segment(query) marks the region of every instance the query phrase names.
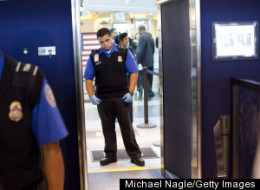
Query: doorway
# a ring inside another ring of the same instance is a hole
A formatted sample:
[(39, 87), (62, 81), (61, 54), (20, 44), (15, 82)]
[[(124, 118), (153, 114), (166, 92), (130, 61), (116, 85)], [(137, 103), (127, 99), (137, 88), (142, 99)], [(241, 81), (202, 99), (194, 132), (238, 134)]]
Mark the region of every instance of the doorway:
[[(91, 104), (85, 88), (85, 82), (83, 81), (84, 96), (85, 126), (85, 131), (88, 179), (89, 183), (87, 187), (91, 190), (99, 189), (99, 181), (102, 180), (102, 189), (118, 189), (119, 185), (119, 179), (123, 177), (152, 178), (162, 178), (160, 171), (161, 169), (161, 160), (160, 137), (160, 123), (161, 119), (160, 114), (160, 92), (159, 75), (155, 75), (159, 73), (158, 47), (155, 47), (154, 60), (154, 72), (152, 89), (155, 93), (155, 97), (148, 99), (148, 115), (149, 123), (153, 123), (157, 126), (153, 128), (139, 128), (138, 125), (144, 123), (144, 93), (142, 93), (136, 89), (134, 93), (133, 108), (133, 126), (136, 138), (143, 154), (143, 157), (145, 161), (145, 167), (138, 167), (130, 162), (130, 158), (126, 155), (118, 122), (116, 122), (116, 127), (118, 154), (118, 162), (110, 164), (106, 166), (100, 166), (99, 160), (104, 157), (103, 151), (104, 147), (104, 139), (100, 119), (97, 111), (97, 107)], [(86, 64), (89, 58), (91, 50), (100, 48), (96, 35), (97, 30), (104, 27), (110, 29), (115, 28), (118, 34), (126, 32), (133, 43), (137, 46), (139, 37), (138, 28), (140, 25), (144, 25), (154, 40), (155, 45), (158, 34), (157, 29), (158, 16), (157, 11), (150, 13), (131, 12), (126, 9), (124, 12), (112, 11), (103, 11), (97, 10), (87, 11), (81, 10), (80, 24), (81, 28), (81, 52), (82, 74), (85, 72)], [(107, 187), (103, 187), (105, 183)]]

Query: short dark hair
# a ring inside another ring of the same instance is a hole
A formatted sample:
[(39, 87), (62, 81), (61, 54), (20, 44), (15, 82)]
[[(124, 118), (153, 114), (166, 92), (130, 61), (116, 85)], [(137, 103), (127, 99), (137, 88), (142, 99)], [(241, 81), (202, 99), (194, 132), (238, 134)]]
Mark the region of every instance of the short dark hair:
[(139, 26), (138, 30), (141, 31), (146, 31), (146, 29), (144, 25), (140, 25), (142, 26)]
[(128, 34), (126, 33), (120, 33), (118, 36), (119, 41), (120, 40), (124, 40), (123, 39), (128, 36)]
[(110, 37), (111, 35), (111, 34), (108, 28), (102, 28), (98, 30), (97, 33), (97, 38), (100, 37), (102, 37), (106, 35), (107, 33)]

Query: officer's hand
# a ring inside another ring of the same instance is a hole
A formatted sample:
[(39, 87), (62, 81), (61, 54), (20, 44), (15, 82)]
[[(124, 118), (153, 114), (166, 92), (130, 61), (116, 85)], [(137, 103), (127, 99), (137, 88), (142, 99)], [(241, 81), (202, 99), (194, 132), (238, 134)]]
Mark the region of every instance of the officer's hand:
[(101, 101), (100, 99), (93, 95), (93, 96), (90, 97), (90, 100), (93, 105), (99, 105)]
[(132, 102), (133, 98), (132, 100), (132, 96), (129, 92), (125, 94), (122, 99), (127, 103), (128, 103)]

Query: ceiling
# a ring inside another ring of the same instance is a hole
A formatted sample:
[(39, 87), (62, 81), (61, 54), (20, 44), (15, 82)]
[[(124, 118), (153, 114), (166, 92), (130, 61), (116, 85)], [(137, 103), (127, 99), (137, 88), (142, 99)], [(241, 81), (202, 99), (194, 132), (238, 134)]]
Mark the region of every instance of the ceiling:
[(103, 12), (111, 13), (118, 12), (125, 12), (130, 13), (128, 12), (135, 13), (156, 13), (157, 11), (157, 7), (154, 3), (154, 0), (82, 0), (81, 7), (81, 14), (82, 16), (86, 16), (90, 10), (92, 12), (98, 12), (96, 13)]

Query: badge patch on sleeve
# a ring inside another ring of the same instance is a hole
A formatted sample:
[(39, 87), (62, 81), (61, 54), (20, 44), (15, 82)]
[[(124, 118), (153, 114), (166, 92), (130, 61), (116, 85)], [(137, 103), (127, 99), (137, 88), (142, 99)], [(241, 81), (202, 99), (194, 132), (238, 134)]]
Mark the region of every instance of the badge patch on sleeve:
[(47, 101), (51, 107), (55, 108), (56, 106), (56, 101), (53, 93), (51, 87), (47, 84), (46, 84), (44, 89), (46, 100), (47, 98)]
[(12, 101), (9, 107), (9, 119), (15, 122), (19, 122), (23, 117), (22, 107), (21, 103), (17, 101), (13, 101), (13, 103)]
[(122, 56), (118, 56), (118, 62), (122, 62), (123, 61)]

